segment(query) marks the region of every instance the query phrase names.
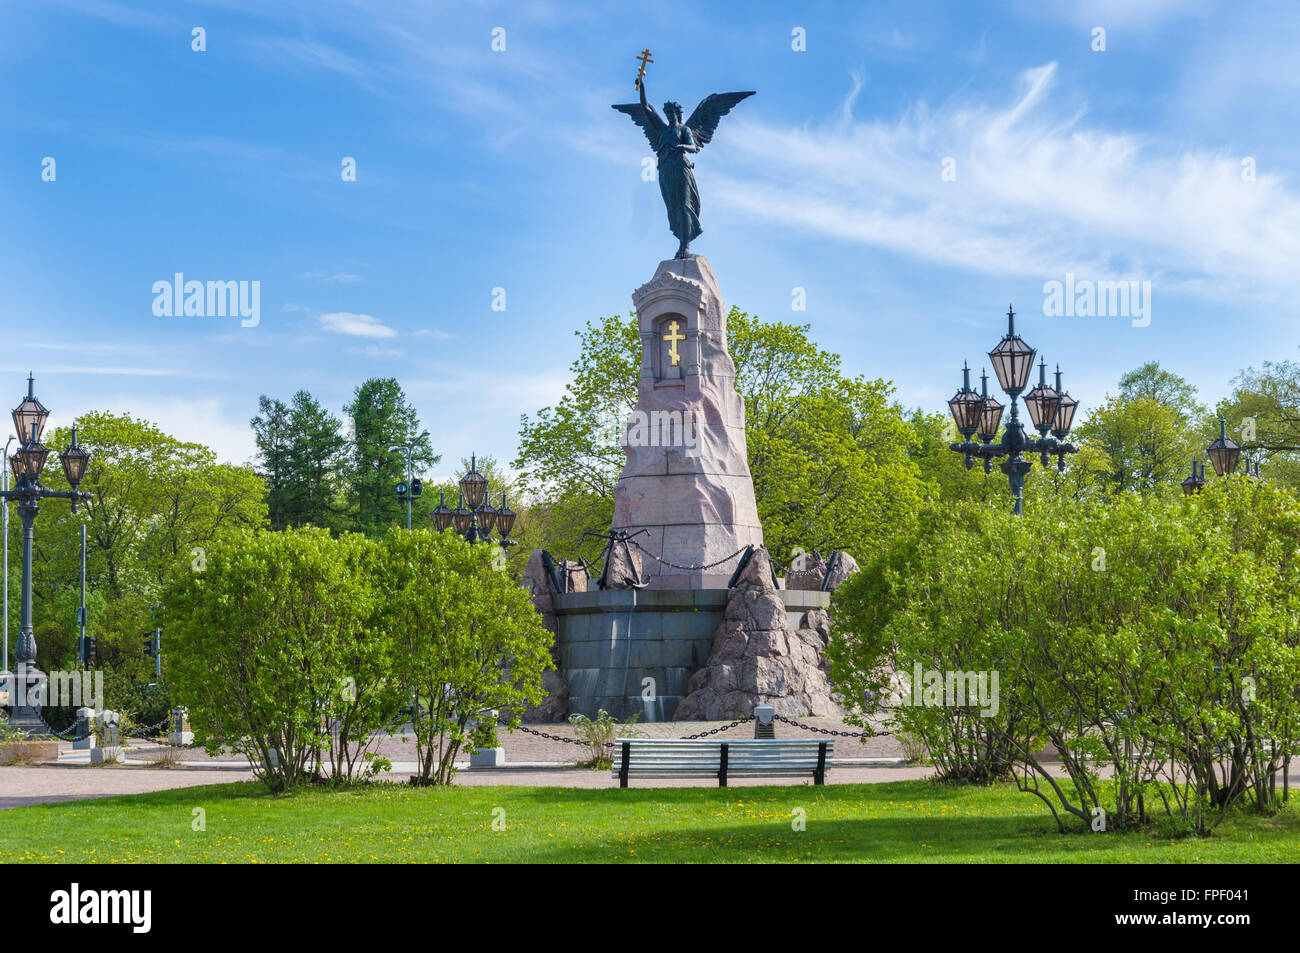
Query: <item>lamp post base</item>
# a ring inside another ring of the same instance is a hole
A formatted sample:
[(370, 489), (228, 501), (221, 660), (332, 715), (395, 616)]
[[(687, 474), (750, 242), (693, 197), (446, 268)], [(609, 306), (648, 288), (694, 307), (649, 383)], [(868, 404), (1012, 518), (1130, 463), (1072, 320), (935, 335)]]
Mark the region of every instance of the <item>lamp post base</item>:
[(43, 720), (40, 709), (32, 706), (24, 706), (14, 710), (9, 719), (8, 727), (13, 730), (25, 733), (30, 738), (36, 739), (53, 737)]
[(9, 719), (9, 728), (23, 732), (32, 738), (49, 738), (51, 734), (43, 719), (41, 701), (47, 676), (32, 664), (20, 662), (17, 672), (9, 675), (6, 687), (12, 696), (13, 705)]

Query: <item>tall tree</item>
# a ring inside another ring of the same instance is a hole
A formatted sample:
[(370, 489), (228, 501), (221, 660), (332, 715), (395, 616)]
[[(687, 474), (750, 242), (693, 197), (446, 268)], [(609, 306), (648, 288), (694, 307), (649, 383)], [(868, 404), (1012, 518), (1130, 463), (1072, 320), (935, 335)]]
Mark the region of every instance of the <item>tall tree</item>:
[[(201, 445), (177, 440), (148, 422), (124, 415), (89, 411), (78, 419), (78, 439), (92, 455), (80, 489), (93, 495), (74, 516), (67, 505), (43, 507), (38, 526), (38, 547), (34, 576), (36, 623), (41, 654), (62, 652), (67, 659), (75, 642), (75, 625), (64, 607), (74, 605), (79, 573), (80, 524), (86, 524), (88, 587), (103, 598), (103, 611), (90, 615), (90, 633), (99, 639), (100, 661), (114, 668), (141, 672), (153, 663), (143, 657), (136, 637), (154, 624), (150, 611), (164, 586), (174, 577), (202, 571), (208, 551), (238, 529), (263, 526), (267, 518), (264, 482), (250, 467), (219, 463), (213, 451)], [(47, 466), (41, 480), (53, 489), (67, 488), (59, 466)], [(60, 428), (47, 442), (62, 447), (70, 436)]]
[(1260, 457), (1267, 463), (1264, 478), (1294, 487), (1300, 486), (1300, 364), (1290, 361), (1264, 362), (1261, 368), (1246, 368), (1234, 381), (1234, 393), (1217, 408), (1232, 433), (1248, 454)]
[[(420, 434), (418, 415), (395, 378), (370, 378), (355, 390), (353, 399), (343, 408), (351, 421), (352, 431), (348, 479), (352, 498), (357, 508), (357, 528), (369, 534), (377, 534), (405, 519), (405, 508), (394, 491), (394, 485), (407, 479), (404, 453), (389, 453), (389, 447), (411, 443)], [(415, 444), (411, 459), (417, 475), (426, 467), (435, 464), (439, 459), (426, 440)]]
[(313, 525), (331, 529), (338, 528), (344, 513), (343, 472), (348, 441), (341, 432), (342, 423), (304, 389), (293, 395), (289, 410), (289, 443), (287, 455), (289, 513), (287, 524), (293, 526)]
[(261, 394), (259, 398), (259, 413), (249, 421), (254, 434), (259, 471), (266, 483), (268, 510), (272, 528), (278, 530), (284, 528), (284, 517), (288, 507), (287, 469), (289, 448), (290, 410), (282, 401)]
[(1103, 488), (1113, 491), (1146, 491), (1163, 484), (1176, 484), (1190, 472), (1190, 462), (1196, 456), (1204, 457), (1204, 420), (1208, 411), (1197, 402), (1195, 389), (1178, 375), (1161, 369), (1157, 363), (1151, 362), (1122, 376), (1118, 395), (1109, 396), (1101, 407), (1091, 411), (1088, 416), (1075, 430), (1076, 443), (1104, 455), (1109, 464), (1104, 468)]

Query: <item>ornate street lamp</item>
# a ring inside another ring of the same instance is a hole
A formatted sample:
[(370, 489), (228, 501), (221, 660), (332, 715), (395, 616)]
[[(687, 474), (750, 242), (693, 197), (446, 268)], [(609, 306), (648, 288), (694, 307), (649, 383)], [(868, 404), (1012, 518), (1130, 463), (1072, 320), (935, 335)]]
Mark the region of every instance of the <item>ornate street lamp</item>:
[(436, 531), (440, 532), (448, 528), (452, 523), (452, 510), (446, 506), (442, 491), (440, 491), (440, 498), (439, 503), (430, 514)]
[(28, 395), (12, 413), (21, 445), (10, 459), (16, 481), (14, 488), (0, 492), (0, 499), (16, 502), (23, 525), (23, 558), (20, 632), (16, 647), (17, 671), (11, 681), (11, 690), (17, 693), (10, 718), (10, 726), (34, 736), (45, 733), (46, 729), (41, 713), (40, 692), (47, 677), (34, 664), (37, 652), (32, 623), (32, 563), (34, 539), (34, 521), (39, 512), (40, 501), (47, 499), (68, 499), (74, 512), (79, 501), (92, 499), (92, 494), (78, 491), (77, 487), (84, 477), (89, 454), (77, 444), (75, 425), (71, 444), (60, 455), (64, 473), (71, 487), (70, 491), (60, 492), (43, 487), (38, 480), (50, 452), (40, 441), (49, 413), (34, 395), (34, 378), (29, 374)]
[(1073, 419), (1078, 406), (1078, 401), (1062, 389), (1061, 372), (1058, 364), (1055, 371), (1055, 389), (1059, 397), (1057, 408), (1051, 431), (1053, 435), (1062, 441), (1072, 428)]
[[(458, 482), (459, 491), (458, 506), (454, 511), (447, 507), (440, 492), (440, 502), (431, 514), (436, 530), (441, 532), (449, 527), (470, 542), (498, 542), (503, 548), (517, 544), (509, 536), (515, 524), (516, 515), (506, 504), (505, 492), (502, 493), (502, 503), (499, 509), (493, 508), (488, 498), (488, 479), (476, 469), (476, 455), (472, 455), (470, 471)], [(500, 533), (500, 538), (494, 541), (490, 535), (494, 528)]]
[[(1004, 405), (988, 394), (988, 374), (981, 372), (981, 411), (978, 428), (978, 436), (983, 444), (989, 444), (997, 435), (1004, 410)], [(985, 470), (989, 471), (989, 465), (986, 459), (985, 464)]]
[(968, 442), (977, 431), (983, 406), (980, 396), (970, 388), (970, 369), (964, 361), (962, 372), (963, 376), (963, 384), (961, 388), (948, 403), (950, 410), (955, 422), (957, 430)]
[(1201, 491), (1205, 484), (1203, 465), (1198, 476), (1198, 467), (1199, 461), (1194, 459), (1192, 465), (1192, 472), (1190, 476), (1184, 479), (1181, 483), (1185, 495), (1190, 496)]
[(1206, 448), (1208, 454), (1217, 476), (1221, 477), (1235, 472), (1240, 456), (1240, 446), (1226, 436), (1226, 422), (1220, 417), (1221, 432), (1219, 438)]
[(1047, 467), (1050, 455), (1058, 457), (1058, 469), (1063, 471), (1065, 455), (1077, 452), (1077, 447), (1064, 441), (1070, 431), (1078, 402), (1062, 389), (1059, 365), (1055, 375), (1055, 386), (1047, 385), (1045, 361), (1041, 362), (1039, 383), (1023, 397), (1031, 422), (1040, 435), (1037, 439), (1029, 438), (1019, 416), (1018, 402), (1028, 383), (1036, 353), (1014, 330), (1014, 309), (1008, 309), (1008, 332), (989, 354), (999, 385), (1010, 398), (1010, 417), (1000, 442), (995, 443), (1005, 407), (988, 393), (987, 374), (983, 374), (978, 416), (973, 432), (979, 439), (978, 443), (971, 440), (971, 424), (975, 403), (966, 394), (969, 389), (969, 373), (964, 369), (963, 387), (949, 403), (955, 422), (966, 440), (951, 445), (949, 449), (964, 454), (966, 468), (970, 469), (976, 457), (983, 459), (985, 473), (991, 472), (992, 458), (1006, 457), (999, 467), (1009, 478), (1016, 516), (1023, 513), (1023, 478), (1033, 467), (1023, 454), (1038, 454), (1042, 465)]
[(507, 505), (506, 496), (504, 490), (502, 493), (502, 504), (500, 508), (497, 512), (497, 524), (499, 531), (504, 539), (508, 538), (512, 531), (518, 515)]

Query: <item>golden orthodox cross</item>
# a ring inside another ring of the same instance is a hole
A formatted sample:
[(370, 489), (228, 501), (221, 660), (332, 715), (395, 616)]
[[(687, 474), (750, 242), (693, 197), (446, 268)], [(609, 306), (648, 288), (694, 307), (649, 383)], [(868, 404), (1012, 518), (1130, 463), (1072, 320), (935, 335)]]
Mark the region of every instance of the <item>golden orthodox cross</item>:
[(680, 355), (677, 348), (677, 342), (686, 340), (686, 335), (679, 333), (679, 323), (675, 320), (669, 323), (669, 333), (662, 336), (663, 340), (669, 342), (669, 348), (668, 353), (671, 359), (671, 365), (676, 367), (680, 362)]
[(641, 89), (641, 80), (646, 71), (646, 64), (654, 62), (648, 49), (644, 49), (639, 56), (640, 65), (634, 88)]

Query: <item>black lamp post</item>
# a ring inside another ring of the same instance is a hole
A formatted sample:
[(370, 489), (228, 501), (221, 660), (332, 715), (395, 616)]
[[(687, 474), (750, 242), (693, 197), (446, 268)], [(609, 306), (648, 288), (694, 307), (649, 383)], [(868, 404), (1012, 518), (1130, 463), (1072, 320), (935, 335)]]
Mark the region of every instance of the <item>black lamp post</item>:
[(432, 512), (431, 516), (436, 530), (440, 532), (450, 527), (471, 543), (479, 541), (493, 542), (490, 534), (495, 527), (500, 534), (499, 543), (503, 548), (517, 544), (508, 538), (514, 527), (517, 515), (507, 504), (505, 491), (501, 492), (501, 508), (494, 508), (488, 500), (488, 480), (476, 469), (476, 456), (472, 455), (470, 471), (459, 481), (459, 495), (458, 506), (454, 511), (447, 506), (441, 492), (439, 504)]
[[(1205, 484), (1204, 471), (1203, 465), (1199, 464), (1199, 460), (1194, 459), (1192, 465), (1192, 472), (1190, 476), (1184, 479), (1181, 483), (1185, 495), (1190, 496), (1201, 491)], [(1200, 473), (1198, 473), (1198, 464)]]
[(92, 494), (78, 491), (77, 487), (84, 477), (89, 458), (88, 452), (77, 444), (76, 429), (74, 424), (71, 443), (60, 456), (61, 465), (71, 490), (66, 492), (53, 491), (41, 485), (39, 479), (50, 452), (40, 441), (49, 412), (34, 395), (34, 378), (29, 374), (27, 397), (11, 412), (21, 447), (10, 459), (16, 481), (15, 487), (0, 494), (3, 499), (16, 502), (23, 525), (23, 556), (20, 631), (16, 646), (16, 670), (12, 686), (17, 695), (10, 719), (10, 726), (31, 735), (40, 735), (46, 731), (41, 714), (40, 692), (47, 677), (34, 664), (37, 652), (32, 623), (32, 563), (34, 536), (34, 521), (39, 512), (40, 501), (47, 499), (68, 499), (75, 514), (79, 500), (91, 500)]
[[(1217, 476), (1222, 477), (1231, 475), (1235, 473), (1241, 458), (1241, 447), (1226, 435), (1226, 420), (1220, 417), (1220, 436), (1207, 447), (1206, 451)], [(1204, 465), (1201, 463), (1198, 477), (1198, 460), (1193, 460), (1192, 475), (1181, 482), (1185, 494), (1189, 496), (1201, 490), (1206, 484)], [(1257, 457), (1253, 460), (1246, 459), (1245, 476), (1260, 480), (1259, 462)]]
[[(1010, 399), (1011, 415), (999, 443), (994, 443), (1005, 407), (987, 392), (987, 374), (981, 374), (981, 393), (977, 395), (970, 387), (969, 367), (963, 366), (963, 386), (949, 402), (949, 407), (964, 442), (951, 444), (950, 449), (963, 454), (966, 468), (970, 470), (976, 457), (983, 459), (985, 473), (991, 472), (992, 458), (1006, 457), (999, 467), (1009, 478), (1016, 516), (1023, 513), (1023, 482), (1033, 463), (1023, 455), (1039, 454), (1041, 465), (1048, 466), (1050, 456), (1056, 455), (1059, 470), (1065, 470), (1064, 455), (1077, 452), (1077, 448), (1064, 440), (1070, 431), (1078, 402), (1062, 389), (1060, 367), (1055, 371), (1055, 386), (1047, 385), (1045, 361), (1039, 363), (1039, 383), (1024, 394), (1037, 353), (1015, 333), (1013, 309), (1008, 309), (1008, 333), (989, 354), (999, 384)], [(1031, 422), (1040, 435), (1038, 439), (1030, 438), (1020, 420), (1018, 402), (1022, 394)]]
[(1240, 446), (1226, 436), (1226, 421), (1220, 417), (1221, 432), (1220, 437), (1207, 447), (1207, 452), (1217, 476), (1229, 475), (1235, 472), (1240, 458)]

